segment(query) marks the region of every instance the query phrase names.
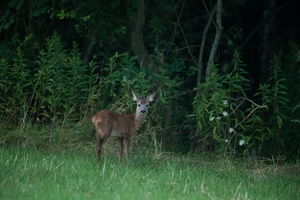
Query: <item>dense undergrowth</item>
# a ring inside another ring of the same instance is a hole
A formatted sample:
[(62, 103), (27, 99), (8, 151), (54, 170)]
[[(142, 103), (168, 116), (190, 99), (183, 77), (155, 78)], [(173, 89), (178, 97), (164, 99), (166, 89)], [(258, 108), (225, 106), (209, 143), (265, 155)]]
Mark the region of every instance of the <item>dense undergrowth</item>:
[[(299, 77), (299, 69), (284, 64), (292, 62), (292, 58), (298, 55), (291, 55), (283, 62), (276, 56), (269, 69), (270, 73), (266, 83), (260, 85), (258, 90), (254, 92), (244, 64), (239, 53), (235, 52), (233, 60), (230, 64), (231, 71), (223, 75), (218, 66), (211, 66), (211, 76), (192, 90), (185, 85), (180, 72), (184, 69), (190, 69), (175, 56), (173, 63), (164, 63), (159, 66), (159, 72), (155, 74), (136, 65), (136, 58), (127, 53), (116, 54), (103, 61), (101, 66), (93, 61), (84, 66), (76, 43), (70, 51), (66, 49), (58, 35), (54, 34), (45, 41), (45, 48), (40, 49), (35, 59), (30, 58), (20, 45), (16, 50), (13, 57), (3, 57), (0, 61), (0, 118), (1, 129), (0, 142), (1, 146), (24, 146), (38, 149), (53, 148), (73, 148), (84, 142), (91, 143), (95, 142), (94, 130), (90, 120), (92, 115), (103, 108), (115, 110), (120, 113), (131, 113), (135, 110), (131, 95), (131, 89), (144, 96), (155, 90), (158, 96), (149, 109), (149, 114), (136, 142), (141, 146), (149, 147), (158, 155), (162, 152), (207, 152), (225, 156), (264, 157), (273, 157), (282, 163), (287, 159), (297, 159), (299, 154), (299, 95), (298, 91), (299, 81), (292, 77)], [(196, 74), (188, 70), (189, 76)]]

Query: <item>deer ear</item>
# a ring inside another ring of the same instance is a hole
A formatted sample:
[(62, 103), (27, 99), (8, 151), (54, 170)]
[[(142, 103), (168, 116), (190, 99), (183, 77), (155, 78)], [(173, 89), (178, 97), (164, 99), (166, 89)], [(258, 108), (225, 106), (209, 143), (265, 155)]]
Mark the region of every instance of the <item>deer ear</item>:
[(133, 96), (133, 100), (136, 101), (140, 99), (140, 96), (133, 91), (132, 92)]
[(156, 96), (156, 92), (154, 92), (149, 96), (147, 97), (147, 101), (148, 99), (151, 103), (154, 99), (155, 94)]

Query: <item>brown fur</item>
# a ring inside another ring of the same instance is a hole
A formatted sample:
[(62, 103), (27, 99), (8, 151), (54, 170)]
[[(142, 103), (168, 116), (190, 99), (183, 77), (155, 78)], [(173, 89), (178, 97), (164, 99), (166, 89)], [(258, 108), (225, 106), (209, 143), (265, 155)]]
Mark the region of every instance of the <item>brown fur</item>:
[(139, 97), (140, 96), (133, 92), (134, 99), (137, 103), (136, 113), (132, 115), (119, 114), (115, 112), (107, 110), (103, 110), (99, 112), (92, 117), (92, 121), (96, 128), (97, 136), (97, 143), (96, 148), (98, 160), (102, 159), (101, 158), (101, 151), (102, 147), (110, 136), (117, 137), (118, 139), (118, 160), (120, 164), (122, 158), (123, 148), (125, 149), (125, 153), (127, 162), (128, 164), (130, 161), (130, 142), (131, 138), (137, 134), (137, 130), (139, 129), (141, 125), (144, 121), (147, 114), (148, 105), (153, 99), (155, 93), (151, 94), (151, 95), (144, 99)]

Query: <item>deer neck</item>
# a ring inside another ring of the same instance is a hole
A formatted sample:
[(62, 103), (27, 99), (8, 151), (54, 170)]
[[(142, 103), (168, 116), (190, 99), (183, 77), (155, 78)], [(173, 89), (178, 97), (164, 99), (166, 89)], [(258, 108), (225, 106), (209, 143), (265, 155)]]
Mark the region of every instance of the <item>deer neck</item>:
[(142, 125), (145, 120), (146, 116), (146, 114), (142, 114), (136, 113), (135, 116), (135, 126), (138, 131), (140, 127)]

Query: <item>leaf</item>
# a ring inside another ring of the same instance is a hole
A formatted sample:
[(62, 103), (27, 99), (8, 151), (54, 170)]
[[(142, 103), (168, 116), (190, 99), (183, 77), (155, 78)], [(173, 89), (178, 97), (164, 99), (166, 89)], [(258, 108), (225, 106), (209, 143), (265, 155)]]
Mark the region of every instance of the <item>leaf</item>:
[(24, 0), (12, 0), (8, 2), (8, 6), (11, 8), (16, 8), (14, 9), (19, 10), (23, 4), (24, 2)]
[(46, 7), (42, 7), (44, 8), (35, 8), (32, 14), (32, 16), (36, 17), (42, 14), (46, 13), (46, 12), (48, 8)]

